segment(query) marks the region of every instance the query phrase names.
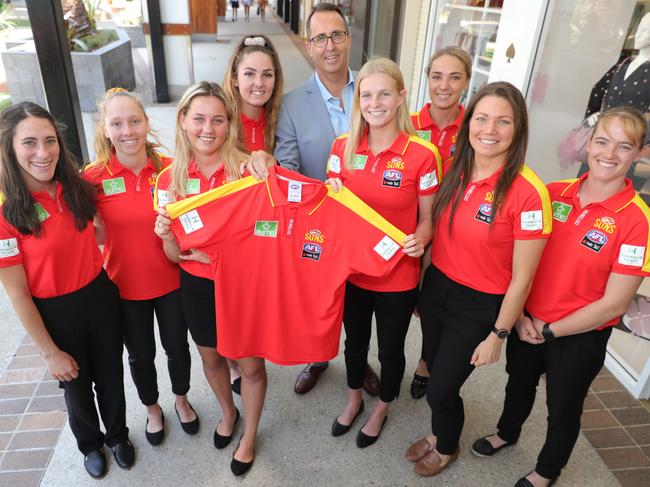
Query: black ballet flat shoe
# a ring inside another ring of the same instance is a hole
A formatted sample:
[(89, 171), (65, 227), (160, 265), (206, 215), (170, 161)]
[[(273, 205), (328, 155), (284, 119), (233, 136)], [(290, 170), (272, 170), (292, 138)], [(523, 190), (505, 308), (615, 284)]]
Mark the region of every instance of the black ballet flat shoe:
[[(477, 439), (472, 446), (471, 450), (474, 455), (480, 457), (491, 457), (500, 450), (507, 447), (514, 445), (517, 441), (507, 442), (499, 447), (495, 447), (488, 441), (486, 437), (481, 438)], [(494, 435), (487, 435), (492, 436)]]
[(348, 432), (358, 417), (363, 413), (364, 409), (364, 402), (362, 401), (359, 409), (349, 425), (344, 425), (338, 422), (338, 418), (337, 417), (332, 425), (331, 432), (331, 436), (336, 437), (341, 436)]
[(410, 392), (413, 399), (419, 399), (425, 396), (426, 394), (429, 378), (430, 377), (421, 376), (416, 373), (412, 381), (410, 388)]
[(194, 420), (187, 422), (183, 422), (180, 417), (180, 415), (175, 405), (175, 408), (177, 416), (181, 424), (183, 430), (186, 434), (191, 435), (195, 435), (199, 429), (200, 423), (198, 415), (190, 403), (189, 405), (190, 409), (195, 413), (196, 417)]
[(145, 429), (145, 436), (148, 442), (153, 446), (157, 446), (161, 444), (164, 438), (165, 434), (165, 420), (164, 415), (161, 408), (161, 417), (163, 426), (161, 430), (156, 432), (149, 432), (147, 429), (149, 423), (149, 419), (147, 418)]
[[(534, 472), (530, 472), (523, 477), (518, 480), (514, 486), (515, 487), (535, 487), (533, 483), (529, 481), (526, 477), (532, 473)], [(550, 484), (549, 482), (548, 487), (550, 487), (555, 484), (558, 478), (557, 476), (556, 478), (552, 479), (550, 479)]]
[(135, 461), (135, 448), (129, 440), (125, 440), (118, 443), (111, 448), (112, 451), (117, 464), (124, 469), (130, 469), (133, 465)]
[(239, 476), (243, 475), (248, 472), (251, 468), (254, 462), (254, 458), (249, 462), (242, 462), (233, 458), (238, 449), (243, 435), (241, 436), (237, 447), (233, 453), (233, 457), (231, 463), (231, 471), (235, 476)]
[(90, 476), (96, 479), (102, 478), (107, 472), (107, 465), (103, 447), (87, 454), (84, 458), (84, 466)]
[(236, 415), (235, 419), (233, 423), (233, 433), (227, 436), (220, 435), (215, 428), (213, 438), (214, 446), (218, 449), (222, 449), (229, 445), (232, 439), (235, 428), (240, 418), (240, 412), (236, 407)]
[(241, 377), (236, 378), (231, 384), (231, 388), (232, 392), (237, 393), (235, 394), (241, 395)]
[(362, 432), (362, 429), (360, 429), (357, 435), (356, 440), (356, 444), (358, 448), (364, 448), (368, 447), (372, 445), (377, 441), (386, 422), (387, 416), (383, 420), (379, 433), (375, 436), (366, 435), (366, 434)]

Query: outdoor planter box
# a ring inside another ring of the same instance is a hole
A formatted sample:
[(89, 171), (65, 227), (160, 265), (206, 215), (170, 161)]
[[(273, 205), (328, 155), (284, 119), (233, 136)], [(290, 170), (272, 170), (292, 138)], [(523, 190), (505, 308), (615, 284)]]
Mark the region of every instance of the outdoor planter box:
[[(97, 100), (102, 97), (107, 89), (114, 87), (121, 87), (132, 90), (136, 87), (130, 38), (123, 30), (115, 29), (118, 35), (118, 40), (92, 52), (72, 52), (72, 61), (81, 110), (85, 112), (93, 112), (97, 110)], [(9, 91), (13, 102), (31, 101), (46, 107), (46, 100), (33, 41), (9, 49), (1, 54), (6, 72)]]

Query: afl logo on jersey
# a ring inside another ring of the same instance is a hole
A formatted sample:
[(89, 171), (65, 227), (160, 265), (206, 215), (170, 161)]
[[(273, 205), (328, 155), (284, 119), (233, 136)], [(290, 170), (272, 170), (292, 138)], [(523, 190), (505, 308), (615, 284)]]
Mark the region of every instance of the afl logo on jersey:
[(601, 248), (607, 243), (608, 239), (605, 233), (598, 230), (592, 230), (594, 229), (588, 231), (581, 241), (581, 245), (582, 245), (596, 252), (600, 252)]
[(392, 169), (384, 171), (383, 175), (382, 186), (392, 187), (399, 188), (401, 184), (402, 177), (402, 173), (400, 171)]
[(322, 252), (321, 246), (315, 243), (304, 243), (302, 251), (302, 258), (311, 259), (317, 261), (319, 260)]
[(491, 223), (492, 219), (492, 205), (488, 203), (482, 203), (479, 208), (475, 216), (476, 220), (489, 224)]

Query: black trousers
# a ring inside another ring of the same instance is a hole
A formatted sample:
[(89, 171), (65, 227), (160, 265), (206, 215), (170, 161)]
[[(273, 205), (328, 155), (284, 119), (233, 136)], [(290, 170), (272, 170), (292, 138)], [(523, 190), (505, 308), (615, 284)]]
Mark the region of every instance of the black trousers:
[(216, 330), (216, 318), (214, 281), (205, 278), (194, 276), (181, 269), (180, 288), (183, 314), (193, 340), (197, 346), (216, 348), (217, 343)]
[[(98, 277), (80, 290), (61, 296), (43, 299), (33, 299), (55, 344), (75, 359), (79, 367), (78, 378), (68, 382), (61, 382), (68, 411), (70, 425), (79, 449), (84, 455), (99, 448), (105, 443), (110, 447), (129, 438), (125, 415), (125, 399), (123, 383), (122, 345), (122, 327), (119, 304), (119, 292), (103, 270)], [(105, 434), (101, 432), (93, 392), (93, 383), (102, 420), (106, 430)]]
[(426, 272), (421, 291), (419, 305), (426, 351), (426, 357), (430, 375), (427, 391), (427, 400), (432, 411), (431, 430), (437, 437), (437, 449), (441, 454), (451, 455), (458, 449), (459, 441), (464, 423), (464, 407), (460, 392), (461, 387), (475, 368), (469, 361), (476, 347), (491, 333), (502, 303), (503, 295), (483, 293), (462, 285), (448, 278), (434, 266), (430, 266)]
[(157, 374), (154, 361), (156, 352), (153, 315), (155, 310), (161, 342), (167, 356), (167, 363), (173, 394), (184, 395), (189, 391), (191, 361), (187, 337), (187, 329), (182, 310), (180, 290), (176, 290), (157, 298), (146, 300), (121, 300), (124, 328), (124, 342), (129, 354), (129, 364), (132, 378), (136, 386), (140, 400), (145, 405), (154, 405), (158, 400)]
[(381, 365), (380, 384), (380, 399), (385, 402), (390, 402), (398, 397), (405, 367), (404, 343), (413, 310), (417, 302), (418, 292), (417, 288), (408, 291), (394, 292), (381, 292), (362, 289), (348, 282), (346, 288), (344, 308), (345, 348), (345, 358), (348, 386), (352, 389), (358, 389), (362, 387), (364, 375), (367, 367), (367, 357), (371, 333), (373, 311), (377, 322), (378, 357)]
[(546, 439), (538, 458), (535, 470), (544, 477), (552, 479), (558, 477), (568, 462), (579, 433), (583, 403), (591, 383), (604, 364), (607, 343), (611, 334), (610, 328), (560, 338), (550, 343), (534, 345), (521, 341), (515, 332), (509, 336), (506, 350), (508, 381), (503, 412), (498, 423), (498, 433), (501, 438), (508, 441), (516, 441), (521, 433), (521, 429), (532, 409), (540, 376), (546, 372), (546, 382), (548, 417), (548, 423)]

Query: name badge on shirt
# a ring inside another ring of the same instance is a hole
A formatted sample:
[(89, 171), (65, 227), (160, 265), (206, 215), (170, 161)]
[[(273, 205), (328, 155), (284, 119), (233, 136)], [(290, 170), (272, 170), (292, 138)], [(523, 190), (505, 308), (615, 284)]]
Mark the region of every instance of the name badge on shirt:
[(200, 192), (200, 180), (196, 178), (191, 178), (186, 180), (186, 193), (187, 195), (194, 194), (199, 194)]
[(570, 213), (572, 209), (572, 206), (561, 202), (554, 201), (552, 202), (553, 214), (553, 219), (562, 222), (566, 222)]
[(429, 130), (417, 130), (416, 132), (418, 137), (429, 142), (431, 142), (431, 131)]
[(105, 195), (108, 196), (116, 194), (125, 193), (126, 191), (125, 183), (123, 177), (117, 177), (119, 178), (107, 179), (102, 181), (102, 185), (103, 189)]
[(278, 221), (256, 221), (254, 229), (254, 236), (277, 238)]
[(293, 202), (297, 203), (301, 202), (302, 198), (302, 183), (295, 181), (290, 180), (288, 184), (288, 194), (287, 199), (289, 202)]
[(352, 161), (352, 166), (354, 170), (363, 170), (365, 167), (367, 160), (368, 156), (367, 155), (363, 155), (355, 154)]
[(40, 203), (35, 203), (34, 206), (35, 211), (37, 215), (37, 217), (40, 223), (44, 222), (50, 215), (49, 214)]

